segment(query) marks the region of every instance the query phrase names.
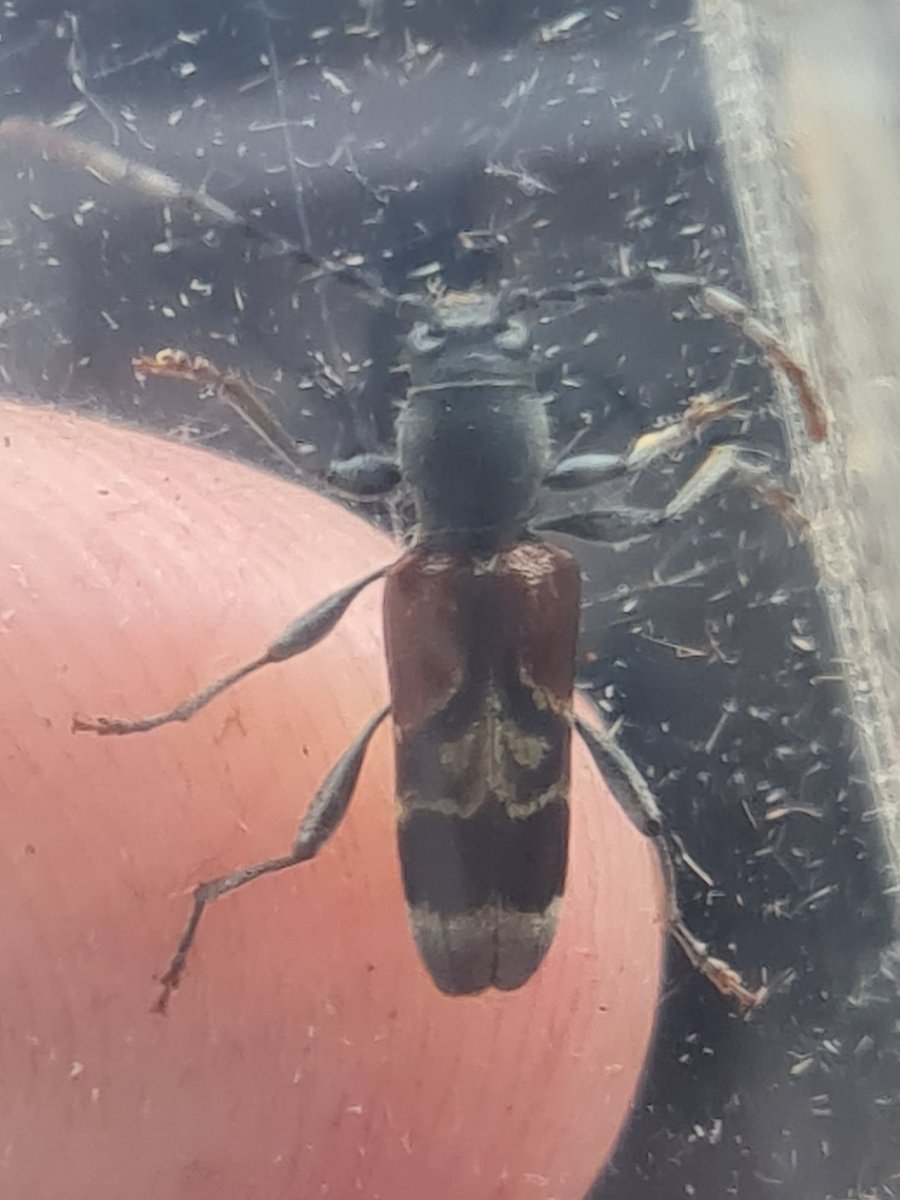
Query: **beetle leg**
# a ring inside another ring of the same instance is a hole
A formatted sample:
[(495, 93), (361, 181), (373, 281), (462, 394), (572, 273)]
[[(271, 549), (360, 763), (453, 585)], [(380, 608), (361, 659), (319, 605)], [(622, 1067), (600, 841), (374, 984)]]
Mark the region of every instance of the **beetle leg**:
[(265, 875), (272, 874), (312, 859), (336, 830), (347, 811), (355, 789), (365, 754), (375, 732), (391, 711), (387, 705), (374, 715), (332, 768), (320, 787), (301, 823), (289, 854), (242, 868), (213, 880), (199, 884), (194, 890), (192, 909), (175, 951), (165, 972), (160, 978), (161, 993), (153, 1009), (165, 1013), (171, 993), (179, 986), (204, 911), (210, 903)]
[(763, 502), (775, 508), (785, 520), (800, 532), (809, 524), (795, 498), (761, 460), (754, 460), (738, 446), (731, 444), (722, 444), (713, 448), (663, 511), (665, 520), (677, 520), (727, 483), (735, 482), (759, 495)]
[(590, 487), (629, 473), (641, 471), (661, 457), (675, 453), (697, 437), (702, 429), (732, 414), (740, 402), (729, 398), (721, 398), (708, 393), (700, 393), (690, 398), (684, 412), (678, 419), (639, 435), (623, 454), (592, 453), (570, 454), (573, 444), (587, 432), (587, 426), (578, 433), (546, 476), (544, 486), (557, 491), (573, 490)]
[(762, 351), (771, 364), (782, 372), (796, 390), (802, 407), (807, 434), (812, 442), (822, 442), (827, 434), (827, 418), (822, 398), (807, 369), (794, 355), (781, 337), (758, 318), (738, 296), (695, 275), (667, 272), (642, 272), (635, 275), (581, 280), (568, 284), (554, 285), (531, 294), (526, 300), (532, 304), (547, 301), (575, 301), (584, 297), (604, 299), (617, 295), (650, 291), (684, 293), (694, 298), (697, 303), (736, 328)]
[(399, 466), (395, 458), (387, 455), (367, 452), (349, 458), (333, 460), (325, 472), (325, 482), (337, 491), (358, 499), (373, 499), (382, 498), (397, 489), (401, 481)]
[(754, 492), (767, 504), (774, 508), (795, 529), (802, 532), (808, 523), (794, 496), (762, 462), (754, 461), (736, 445), (723, 444), (713, 448), (668, 504), (658, 509), (638, 508), (625, 504), (578, 513), (563, 514), (534, 523), (533, 528), (545, 532), (555, 532), (583, 540), (611, 544), (622, 543), (647, 534), (667, 522), (679, 520), (727, 483), (736, 482)]
[(235, 669), (164, 713), (131, 720), (104, 716), (89, 718), (76, 715), (72, 723), (73, 732), (93, 732), (99, 735), (118, 735), (145, 732), (173, 722), (186, 722), (224, 691), (262, 667), (289, 659), (306, 651), (321, 641), (335, 628), (351, 603), (362, 590), (385, 574), (386, 567), (377, 570), (327, 598), (285, 628), (259, 657)]
[(635, 826), (654, 843), (662, 866), (667, 902), (667, 929), (693, 966), (723, 995), (734, 1000), (742, 1011), (756, 1007), (764, 1001), (769, 991), (763, 987), (752, 990), (747, 987), (738, 971), (726, 962), (709, 954), (709, 948), (686, 926), (677, 901), (674, 861), (677, 855), (672, 846), (672, 839), (665, 829), (660, 809), (646, 781), (634, 762), (609, 731), (589, 724), (575, 715), (575, 727), (618, 803)]
[[(261, 395), (242, 375), (231, 369), (221, 370), (214, 362), (202, 355), (191, 355), (180, 349), (167, 347), (150, 356), (139, 356), (132, 359), (132, 366), (139, 375), (177, 379), (201, 387), (213, 388), (220, 398), (274, 454), (302, 479), (308, 474), (303, 464), (302, 444), (292, 437)], [(400, 472), (395, 459), (383, 454), (365, 453), (351, 458), (333, 461), (318, 480), (330, 493), (361, 499), (381, 499), (399, 486)], [(326, 364), (321, 364), (321, 390), (332, 399), (342, 390), (341, 382)]]
[(141, 356), (132, 359), (132, 366), (139, 375), (174, 378), (203, 387), (213, 388), (224, 403), (233, 410), (255, 435), (300, 477), (306, 475), (302, 463), (301, 444), (293, 439), (264, 399), (240, 374), (232, 370), (222, 371), (209, 359), (199, 355), (192, 356), (180, 349), (165, 348), (151, 357)]
[(623, 504), (608, 508), (592, 510), (584, 513), (563, 514), (533, 523), (532, 528), (539, 533), (558, 533), (581, 540), (614, 545), (624, 543), (649, 534), (665, 521), (665, 509), (642, 509)]

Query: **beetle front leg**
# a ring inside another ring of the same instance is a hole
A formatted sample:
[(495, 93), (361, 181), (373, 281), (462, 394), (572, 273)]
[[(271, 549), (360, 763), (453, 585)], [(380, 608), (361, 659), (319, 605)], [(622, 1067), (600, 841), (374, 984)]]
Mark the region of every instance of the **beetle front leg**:
[(827, 435), (828, 423), (824, 403), (807, 367), (797, 359), (783, 338), (758, 318), (749, 306), (732, 292), (712, 284), (699, 276), (670, 272), (641, 272), (634, 275), (580, 280), (570, 283), (551, 286), (530, 294), (526, 300), (532, 304), (544, 301), (576, 301), (585, 297), (608, 299), (617, 295), (638, 294), (649, 291), (664, 293), (682, 293), (694, 298), (697, 304), (734, 326), (750, 341), (758, 347), (770, 363), (784, 374), (796, 391), (800, 402), (808, 437), (815, 443), (822, 442)]
[(76, 715), (71, 723), (74, 732), (93, 732), (103, 736), (146, 732), (172, 722), (186, 722), (218, 696), (238, 682), (264, 666), (285, 661), (305, 652), (321, 641), (335, 628), (351, 603), (362, 590), (385, 574), (387, 567), (383, 567), (328, 597), (284, 629), (259, 657), (235, 669), (166, 712), (142, 718), (126, 719), (104, 716), (89, 718)]
[(220, 398), (274, 454), (301, 478), (305, 475), (300, 444), (293, 439), (261, 395), (236, 371), (219, 369), (211, 360), (201, 355), (191, 355), (180, 349), (168, 347), (151, 356), (138, 356), (132, 359), (132, 366), (139, 376), (173, 378), (205, 388), (212, 388)]
[[(202, 387), (214, 389), (222, 401), (231, 408), (257, 437), (301, 479), (309, 475), (303, 464), (302, 446), (293, 439), (261, 395), (236, 370), (222, 370), (207, 357), (168, 347), (151, 356), (139, 356), (132, 359), (132, 366), (140, 376), (173, 378)], [(395, 490), (400, 482), (400, 473), (396, 460), (387, 455), (364, 453), (351, 458), (331, 462), (319, 480), (329, 492), (359, 499), (379, 499)], [(337, 385), (332, 375), (327, 375), (332, 397), (337, 392)]]
[(301, 823), (290, 853), (243, 868), (216, 879), (199, 884), (194, 890), (192, 910), (168, 967), (160, 978), (161, 992), (153, 1010), (165, 1013), (172, 992), (180, 985), (204, 910), (212, 902), (265, 875), (276, 873), (312, 859), (336, 830), (347, 811), (355, 789), (366, 752), (374, 734), (390, 712), (390, 706), (386, 706), (372, 717), (331, 770), (319, 789)]
[(686, 925), (677, 902), (674, 860), (671, 839), (664, 827), (661, 811), (646, 781), (636, 765), (609, 731), (590, 725), (577, 716), (573, 719), (575, 727), (616, 800), (637, 829), (654, 842), (663, 869), (667, 906), (667, 929), (693, 966), (724, 996), (734, 1000), (742, 1011), (760, 1006), (769, 992), (764, 986), (753, 990), (747, 987), (738, 971), (726, 962), (710, 954), (707, 945), (694, 935)]
[(799, 361), (782, 338), (759, 318), (745, 302), (732, 292), (708, 282), (700, 277), (673, 273), (650, 274), (654, 287), (661, 291), (684, 291), (695, 296), (698, 303), (709, 311), (735, 327), (751, 342), (759, 348), (772, 366), (782, 371), (796, 391), (801, 404), (807, 435), (812, 442), (821, 443), (827, 435), (828, 424), (823, 401), (806, 366)]

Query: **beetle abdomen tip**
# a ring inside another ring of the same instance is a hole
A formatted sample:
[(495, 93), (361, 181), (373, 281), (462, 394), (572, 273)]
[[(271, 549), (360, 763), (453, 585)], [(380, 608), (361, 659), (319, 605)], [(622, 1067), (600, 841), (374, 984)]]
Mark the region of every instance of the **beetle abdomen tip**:
[(552, 943), (557, 923), (560, 903), (558, 896), (542, 912), (522, 912), (497, 904), (490, 903), (466, 912), (442, 913), (420, 904), (410, 907), (410, 919), (420, 955), (436, 986), (447, 995), (472, 995), (492, 987), (502, 991), (519, 989), (538, 969)]

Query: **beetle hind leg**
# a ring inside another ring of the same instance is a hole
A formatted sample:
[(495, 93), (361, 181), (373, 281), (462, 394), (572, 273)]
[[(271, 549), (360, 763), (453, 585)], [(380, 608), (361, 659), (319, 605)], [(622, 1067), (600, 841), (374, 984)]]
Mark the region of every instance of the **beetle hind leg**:
[(333, 767), (320, 787), (301, 823), (290, 853), (236, 870), (226, 875), (200, 884), (194, 889), (192, 909), (169, 965), (160, 978), (161, 991), (153, 1010), (165, 1014), (172, 993), (181, 983), (205, 908), (214, 901), (266, 875), (276, 873), (312, 859), (333, 834), (346, 813), (354, 792), (366, 751), (376, 731), (391, 711), (388, 705), (373, 716)]
[(662, 867), (667, 899), (666, 923), (668, 932), (684, 953), (691, 965), (725, 997), (733, 1000), (741, 1011), (758, 1007), (768, 995), (768, 989), (761, 987), (754, 989), (747, 986), (739, 972), (727, 962), (711, 955), (707, 946), (687, 927), (677, 902), (674, 862), (677, 856), (672, 847), (672, 839), (665, 829), (661, 812), (646, 781), (633, 761), (609, 731), (589, 724), (575, 716), (575, 727), (617, 801), (635, 826), (655, 844)]
[(662, 525), (682, 519), (712, 495), (734, 484), (751, 492), (776, 511), (791, 528), (802, 534), (809, 522), (794, 496), (761, 460), (757, 460), (736, 444), (726, 443), (713, 447), (668, 504), (659, 508), (637, 508), (625, 503), (581, 512), (567, 513), (535, 522), (533, 528), (539, 531), (559, 533), (582, 540), (608, 544), (620, 544), (651, 533)]

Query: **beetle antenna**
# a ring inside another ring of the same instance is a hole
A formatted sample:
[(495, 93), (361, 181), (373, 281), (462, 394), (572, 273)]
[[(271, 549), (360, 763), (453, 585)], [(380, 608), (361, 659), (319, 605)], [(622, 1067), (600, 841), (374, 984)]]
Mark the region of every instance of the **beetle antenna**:
[(304, 266), (313, 268), (315, 273), (311, 278), (332, 277), (359, 290), (375, 301), (409, 307), (409, 298), (388, 290), (376, 275), (359, 267), (315, 255), (297, 242), (274, 232), (257, 219), (236, 210), (202, 190), (187, 187), (162, 171), (126, 157), (98, 143), (75, 137), (52, 126), (19, 115), (0, 121), (0, 141), (79, 166), (106, 184), (128, 187), (162, 204), (168, 204), (209, 219), (220, 226), (239, 228), (250, 237), (292, 257)]

